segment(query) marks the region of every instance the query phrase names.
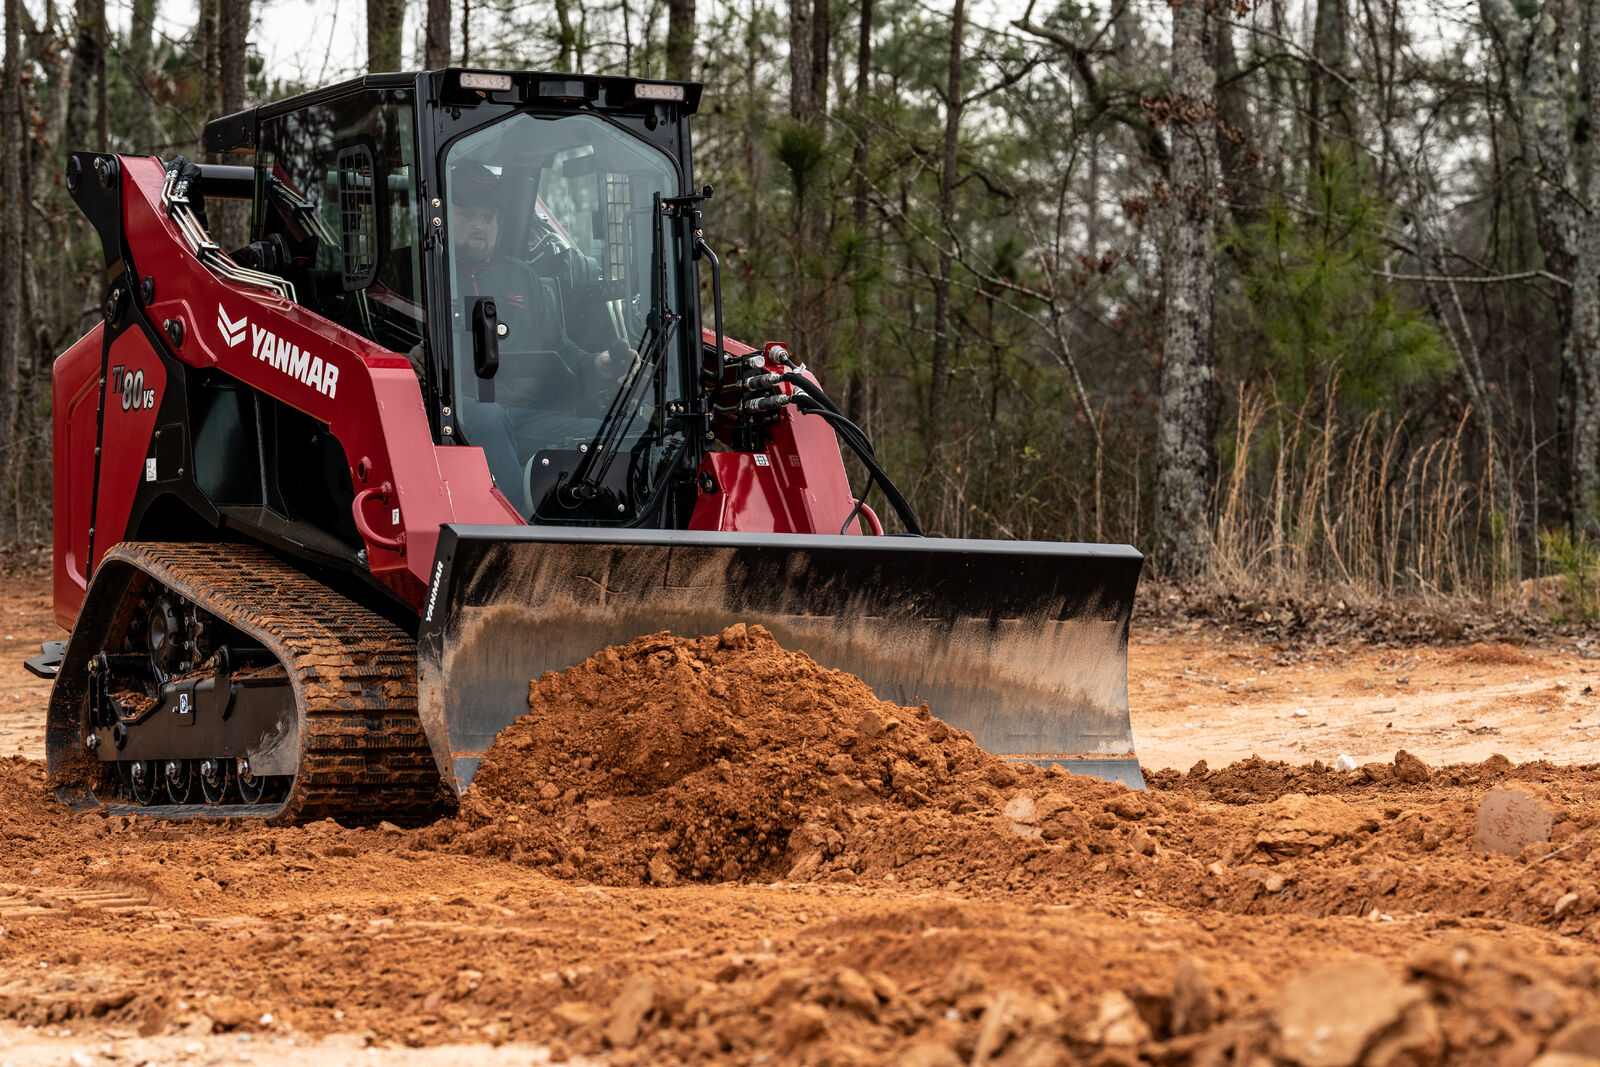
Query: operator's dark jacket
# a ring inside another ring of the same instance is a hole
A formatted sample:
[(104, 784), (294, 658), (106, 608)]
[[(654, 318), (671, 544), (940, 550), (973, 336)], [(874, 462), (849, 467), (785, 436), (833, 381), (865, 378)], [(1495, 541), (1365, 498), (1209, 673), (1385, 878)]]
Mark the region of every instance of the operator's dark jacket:
[[(594, 357), (567, 336), (555, 282), (538, 276), (528, 263), (505, 256), (458, 275), (460, 293), (468, 309), (478, 297), (494, 298), (498, 317), (508, 331), (499, 346), (503, 377), (533, 383), (533, 393), (512, 392), (504, 381), (496, 383), (496, 403), (480, 404), (472, 391), (458, 399), (469, 440), (484, 448), (493, 476), (504, 493), (526, 513), (533, 503), (522, 498), (524, 453), (548, 443), (552, 428), (565, 424), (569, 432), (592, 432), (591, 420), (573, 419), (585, 389), (592, 387)], [(506, 374), (519, 360), (538, 360), (525, 375)], [(471, 391), (475, 381), (469, 370), (462, 384)], [(570, 417), (552, 422), (554, 412)]]
[(502, 353), (554, 351), (572, 366), (577, 367), (588, 355), (567, 336), (554, 281), (539, 278), (528, 263), (506, 256), (491, 262), (461, 277), (462, 295), (470, 300), (486, 295), (496, 301), (499, 320), (507, 326), (507, 334), (500, 344)]

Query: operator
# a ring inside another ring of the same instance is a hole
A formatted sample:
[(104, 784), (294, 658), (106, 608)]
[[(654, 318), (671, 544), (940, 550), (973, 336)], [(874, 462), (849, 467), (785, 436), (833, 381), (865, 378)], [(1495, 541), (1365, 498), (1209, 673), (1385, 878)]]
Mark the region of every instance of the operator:
[(484, 296), (494, 297), (500, 321), (507, 329), (499, 347), (503, 356), (540, 352), (551, 366), (545, 368), (543, 394), (533, 399), (533, 406), (546, 410), (575, 409), (579, 392), (588, 393), (596, 385), (603, 386), (612, 363), (611, 351), (588, 352), (573, 342), (566, 332), (553, 279), (541, 279), (524, 259), (496, 253), (504, 204), (499, 178), (480, 163), (461, 163), (451, 170), (451, 225), (458, 272), (457, 283), (469, 306), (473, 299)]
[[(479, 402), (467, 353), (459, 355), (458, 401), (469, 440), (483, 448), (495, 481), (514, 502), (525, 495), (507, 489), (524, 485), (523, 465), (537, 450), (574, 447), (589, 440), (599, 428), (599, 420), (576, 413), (585, 398), (616, 383), (610, 351), (589, 353), (572, 341), (564, 329), (555, 285), (540, 278), (526, 261), (499, 253), (497, 246), (504, 204), (500, 179), (481, 163), (463, 162), (450, 170), (450, 231), (454, 260), (453, 285), (467, 316), (477, 298), (492, 297), (505, 332), (500, 342), (501, 377), (535, 385), (532, 396), (507, 382), (496, 389), (494, 403)], [(538, 360), (536, 374), (507, 375), (504, 370), (523, 360)], [(524, 501), (526, 514), (535, 502)]]

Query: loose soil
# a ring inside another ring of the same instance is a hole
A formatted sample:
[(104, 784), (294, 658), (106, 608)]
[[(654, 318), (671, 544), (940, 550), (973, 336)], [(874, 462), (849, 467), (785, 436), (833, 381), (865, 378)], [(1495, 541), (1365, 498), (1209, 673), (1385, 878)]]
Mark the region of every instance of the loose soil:
[[(1595, 720), (1584, 647), (1326, 648), (1263, 645), (1200, 629), (1134, 645), (1130, 682), (1147, 792), (995, 760), (925, 708), (899, 708), (751, 626), (700, 637), (648, 636), (531, 683), (527, 714), (497, 741), (456, 817), (419, 827), (166, 822), (70, 812), (46, 794), (40, 754), (43, 690), (12, 689), (35, 719), (1, 725), (0, 813), (0, 1061), (370, 1061), (369, 1045), (401, 1063), (557, 1062), (1522, 1064), (1552, 1053), (1600, 1057), (1600, 782), (1581, 723)], [(1490, 790), (1516, 785), (1551, 815), (1550, 840), (1510, 853), (1473, 851), (1479, 804)], [(0, 612), (34, 610), (15, 580)]]

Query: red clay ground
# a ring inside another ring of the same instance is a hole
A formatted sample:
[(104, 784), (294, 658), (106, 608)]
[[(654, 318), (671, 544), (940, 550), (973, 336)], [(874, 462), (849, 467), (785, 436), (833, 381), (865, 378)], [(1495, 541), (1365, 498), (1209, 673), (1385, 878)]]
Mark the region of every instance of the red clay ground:
[[(1600, 725), (1585, 649), (1548, 646), (1406, 649), (1272, 647), (1206, 631), (1134, 643), (1130, 683), (1136, 736), (1153, 786), (1145, 795), (1061, 774), (1005, 768), (923, 711), (881, 704), (859, 683), (777, 647), (758, 629), (683, 641), (649, 637), (531, 686), (531, 716), (505, 735), (459, 817), (416, 829), (172, 824), (68, 813), (42, 791), (43, 686), (1, 662), (0, 787), (0, 1062), (371, 1062), (370, 1046), (396, 1062), (1174, 1063), (1528, 1063), (1541, 1055), (1600, 1055), (1600, 849), (1600, 777), (1590, 765), (1588, 724)], [(1522, 779), (1552, 814), (1551, 841), (1515, 855), (1472, 851), (1477, 807), (1486, 791)], [(51, 634), (45, 583), (22, 577), (0, 599), (18, 653)], [(1333, 771), (1342, 753), (1367, 767)]]

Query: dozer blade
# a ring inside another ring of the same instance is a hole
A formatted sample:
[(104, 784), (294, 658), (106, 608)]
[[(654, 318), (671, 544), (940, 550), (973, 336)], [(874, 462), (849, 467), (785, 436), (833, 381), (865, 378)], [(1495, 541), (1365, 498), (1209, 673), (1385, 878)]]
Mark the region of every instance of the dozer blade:
[(497, 734), (527, 710), (529, 680), (578, 664), (605, 647), (664, 630), (687, 637), (715, 633), (735, 623), (761, 624), (785, 647), (862, 678), (883, 700), (914, 706), (921, 701), (950, 725), (969, 731), (982, 748), (1013, 760), (1064, 764), (1068, 769), (1142, 788), (1127, 705), (1127, 639), (1141, 555), (1128, 546), (942, 539), (465, 526), (442, 529), (419, 637), (419, 713), (445, 783), (463, 793)]

